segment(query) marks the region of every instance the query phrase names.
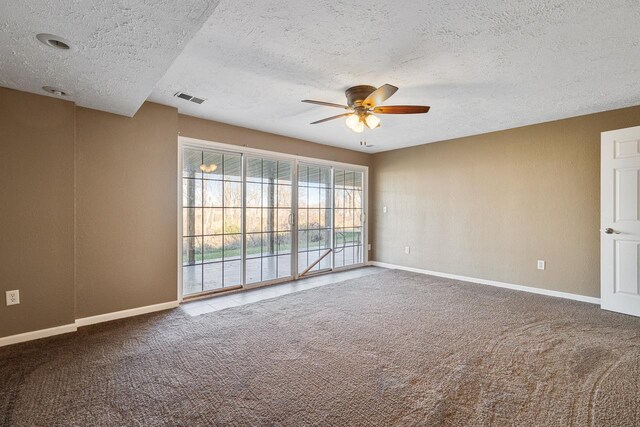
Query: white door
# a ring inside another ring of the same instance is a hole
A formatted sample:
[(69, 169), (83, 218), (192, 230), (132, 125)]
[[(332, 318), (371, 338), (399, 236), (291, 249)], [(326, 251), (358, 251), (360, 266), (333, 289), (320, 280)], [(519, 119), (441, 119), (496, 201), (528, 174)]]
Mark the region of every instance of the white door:
[(640, 147), (640, 126), (602, 133), (601, 152), (601, 308), (636, 316), (640, 316)]

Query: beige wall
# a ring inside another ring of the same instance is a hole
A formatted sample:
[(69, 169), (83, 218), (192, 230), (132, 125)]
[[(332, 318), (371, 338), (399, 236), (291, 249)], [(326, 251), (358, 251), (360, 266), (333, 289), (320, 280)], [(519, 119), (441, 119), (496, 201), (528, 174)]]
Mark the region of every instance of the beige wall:
[(177, 300), (177, 111), (172, 108), (146, 102), (133, 118), (120, 116), (83, 108), (77, 108), (76, 147), (76, 174), (77, 178), (76, 201), (77, 219), (76, 228), (76, 314), (78, 318)]
[(369, 165), (371, 161), (371, 154), (313, 143), (306, 141), (244, 128), (207, 120), (200, 119), (189, 116), (179, 115), (179, 134), (182, 136), (211, 141), (297, 155), (307, 157), (360, 165)]
[[(74, 210), (73, 205), (74, 170), (74, 104), (59, 100), (0, 88), (0, 295), (0, 337), (74, 322), (73, 243)], [(5, 290), (20, 289), (21, 304), (12, 306), (5, 306)]]
[[(599, 293), (599, 238), (600, 132), (640, 125), (640, 107), (624, 109), (376, 154), (372, 166), (372, 186), (373, 258), (378, 261), (436, 271), (597, 297)], [(547, 260), (547, 270), (541, 271), (536, 269), (537, 259)], [(404, 246), (412, 247), (409, 255), (404, 254)], [(389, 213), (382, 213), (384, 205)]]

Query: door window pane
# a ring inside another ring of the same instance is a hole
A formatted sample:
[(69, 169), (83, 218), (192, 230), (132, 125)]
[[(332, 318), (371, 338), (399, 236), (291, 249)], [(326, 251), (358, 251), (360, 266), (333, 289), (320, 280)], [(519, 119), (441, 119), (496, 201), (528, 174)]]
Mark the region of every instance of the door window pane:
[(292, 193), (290, 185), (277, 185), (277, 194), (278, 202), (277, 200), (278, 207), (286, 208), (290, 208), (292, 203)]
[(255, 258), (248, 258), (246, 262), (246, 280), (248, 284), (254, 283), (258, 283), (262, 281), (261, 257)]
[(223, 155), (218, 153), (207, 151), (202, 152), (202, 162), (199, 167), (202, 178), (212, 180), (221, 180), (223, 177)]
[(224, 235), (223, 257), (225, 260), (234, 259), (241, 259), (241, 234), (234, 234), (232, 235)]
[(225, 261), (223, 264), (223, 281), (224, 287), (237, 286), (242, 284), (241, 280), (242, 268), (242, 262), (239, 260), (235, 261)]
[(223, 281), (222, 277), (223, 269), (223, 263), (217, 261), (216, 263), (203, 264), (203, 291), (209, 291), (221, 288), (223, 287)]
[(278, 260), (276, 256), (262, 257), (262, 281), (274, 280), (278, 277), (277, 270), (277, 262)]
[(184, 237), (183, 240), (183, 251), (182, 255), (183, 265), (191, 265), (200, 264), (202, 261), (202, 239), (199, 237)]
[(277, 231), (286, 231), (291, 229), (291, 209), (276, 209), (277, 221)]
[(262, 233), (250, 233), (246, 235), (246, 254), (247, 258), (257, 258), (261, 257), (262, 245)]
[(242, 208), (224, 208), (224, 234), (236, 234), (241, 232)]
[(202, 235), (202, 208), (183, 208), (183, 236), (197, 236)]
[(264, 207), (262, 210), (262, 223), (261, 232), (270, 232), (275, 231), (276, 227), (276, 209)]
[(241, 156), (234, 154), (224, 154), (223, 158), (224, 163), (223, 167), (224, 181), (241, 181)]
[(277, 177), (278, 175), (277, 183), (290, 187), (292, 184), (292, 162), (288, 161), (278, 161), (278, 166)]
[(263, 170), (263, 178), (266, 182), (275, 183), (278, 176), (277, 169), (277, 162), (273, 160), (268, 160), (266, 159), (262, 161), (263, 165), (262, 172)]
[(224, 207), (231, 207), (242, 208), (242, 184), (239, 182), (230, 182), (224, 181)]
[(190, 179), (186, 178), (188, 179), (183, 179), (183, 207), (198, 207), (202, 206), (202, 181), (198, 179)]
[(278, 270), (277, 277), (280, 278), (288, 277), (292, 275), (291, 268), (291, 254), (281, 255), (277, 257), (277, 264)]
[(262, 233), (262, 250), (261, 252), (263, 257), (266, 256), (275, 255), (277, 250), (277, 239), (276, 241), (277, 233)]
[(222, 260), (223, 240), (223, 236), (206, 236), (203, 240), (203, 262), (206, 263), (214, 262), (218, 262)]
[(194, 265), (192, 266), (184, 266), (182, 274), (183, 292), (184, 295), (188, 295), (197, 293), (202, 292), (203, 288), (202, 277), (202, 265)]
[(262, 208), (246, 208), (245, 212), (246, 224), (246, 232), (251, 233), (262, 232)]
[(222, 206), (223, 190), (223, 184), (221, 181), (207, 180), (202, 181), (203, 185), (202, 206), (207, 207), (215, 207)]
[(276, 239), (278, 255), (281, 255), (285, 254), (290, 255), (292, 249), (291, 245), (292, 239), (292, 232), (282, 232), (276, 234)]
[(213, 235), (219, 235), (223, 234), (223, 218), (224, 208), (203, 208), (202, 212), (204, 216), (202, 221), (203, 227), (202, 232), (196, 234)]
[(246, 207), (260, 207), (262, 204), (262, 187), (260, 183), (246, 182)]
[(258, 158), (247, 158), (246, 163), (246, 179), (247, 183), (262, 183), (262, 160)]
[(183, 152), (183, 163), (182, 174), (183, 178), (202, 178), (202, 173), (200, 167), (202, 163), (202, 151), (198, 150), (185, 149)]

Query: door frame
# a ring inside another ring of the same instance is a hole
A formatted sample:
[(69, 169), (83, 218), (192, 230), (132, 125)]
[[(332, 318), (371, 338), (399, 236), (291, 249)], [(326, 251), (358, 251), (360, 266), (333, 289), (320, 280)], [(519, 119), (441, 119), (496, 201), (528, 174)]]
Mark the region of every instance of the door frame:
[[(360, 165), (277, 152), (261, 149), (193, 138), (178, 135), (177, 188), (177, 270), (178, 274), (177, 297), (179, 302), (183, 302), (182, 249), (182, 196), (182, 165), (184, 148), (207, 149), (242, 155), (242, 196), (243, 200), (242, 217), (242, 258), (241, 287), (235, 287), (227, 290), (250, 289), (298, 279), (297, 262), (297, 242), (298, 186), (297, 182), (298, 174), (298, 164), (302, 163), (320, 166), (329, 166), (333, 170), (339, 168), (363, 172), (363, 199), (362, 203), (364, 216), (363, 223), (363, 263), (335, 268), (334, 254), (332, 250), (332, 267), (330, 271), (341, 271), (361, 267), (367, 265), (369, 260), (368, 239), (369, 167)], [(245, 231), (245, 222), (246, 208), (244, 204), (246, 185), (245, 179), (246, 155), (254, 155), (275, 160), (289, 160), (293, 162), (292, 183), (292, 212), (294, 216), (294, 223), (292, 227), (292, 250), (291, 259), (292, 265), (291, 276), (247, 285), (245, 275), (246, 264)], [(333, 208), (335, 191), (334, 172), (331, 176), (332, 184), (332, 229), (331, 244), (333, 250), (334, 242), (334, 235), (335, 213)], [(219, 291), (194, 294), (193, 298), (212, 294)], [(314, 274), (308, 274), (309, 278)], [(295, 250), (293, 250), (295, 240)]]

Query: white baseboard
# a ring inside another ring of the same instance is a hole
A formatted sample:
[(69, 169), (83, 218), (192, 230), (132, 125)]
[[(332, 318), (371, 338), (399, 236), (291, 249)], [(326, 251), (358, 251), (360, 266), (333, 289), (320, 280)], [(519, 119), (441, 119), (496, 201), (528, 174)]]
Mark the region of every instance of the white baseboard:
[[(178, 307), (179, 300), (125, 310), (77, 319), (75, 323), (0, 338), (0, 347), (76, 331), (80, 327), (125, 318)], [(512, 284), (501, 282), (427, 270), (375, 261), (368, 261), (369, 265), (392, 269), (396, 269), (468, 282), (487, 285), (521, 291), (573, 300), (600, 305), (600, 299), (598, 298), (544, 289)]]
[(179, 303), (177, 300), (169, 302), (152, 305), (109, 313), (77, 319), (76, 318), (75, 323), (51, 328), (33, 331), (15, 335), (0, 338), (0, 347), (19, 343), (77, 331), (77, 328), (90, 325), (149, 313), (178, 307)]
[(56, 335), (75, 332), (77, 329), (76, 323), (70, 324), (39, 330), (18, 334), (0, 338), (0, 347), (24, 342), (48, 337)]
[(470, 277), (415, 268), (375, 261), (370, 261), (369, 264), (375, 266), (392, 269), (397, 269), (434, 276), (474, 283), (504, 288), (532, 293), (568, 299), (600, 305), (600, 298), (586, 296), (538, 288), (513, 284), (484, 279), (474, 278)]
[(178, 307), (179, 303), (177, 300), (169, 302), (152, 305), (130, 309), (109, 313), (88, 317), (76, 319), (76, 325), (80, 327), (125, 318), (173, 308)]

